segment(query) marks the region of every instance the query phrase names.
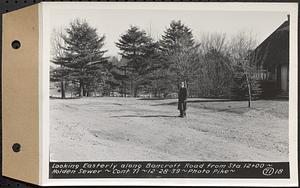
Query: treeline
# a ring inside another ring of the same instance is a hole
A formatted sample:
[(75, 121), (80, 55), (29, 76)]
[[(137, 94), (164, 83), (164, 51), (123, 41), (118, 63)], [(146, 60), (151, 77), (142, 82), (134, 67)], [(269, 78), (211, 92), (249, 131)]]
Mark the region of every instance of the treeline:
[(53, 54), (50, 78), (52, 82), (59, 84), (61, 98), (65, 98), (66, 91), (76, 96), (114, 95), (121, 96), (148, 96), (165, 98), (177, 94), (179, 81), (186, 81), (190, 97), (213, 97), (232, 98), (255, 97), (260, 91), (255, 74), (255, 62), (252, 53), (256, 44), (251, 36), (241, 33), (233, 37), (227, 38), (225, 34), (206, 34), (196, 41), (191, 29), (180, 21), (172, 21), (162, 35), (160, 40), (156, 41), (142, 29), (131, 25), (128, 30), (122, 34), (116, 44), (120, 51), (121, 58), (104, 56), (107, 50), (103, 49), (106, 36), (98, 34), (96, 29), (92, 27), (84, 20), (75, 19), (62, 33), (55, 31), (52, 38)]

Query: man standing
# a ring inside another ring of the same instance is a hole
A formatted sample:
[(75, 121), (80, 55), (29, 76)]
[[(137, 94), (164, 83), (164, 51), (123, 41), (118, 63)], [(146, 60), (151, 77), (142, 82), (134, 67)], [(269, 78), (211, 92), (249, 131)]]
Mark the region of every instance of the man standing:
[(185, 82), (181, 82), (180, 88), (178, 96), (178, 109), (180, 112), (180, 117), (182, 118), (186, 116), (186, 105), (187, 95), (187, 91), (186, 87)]

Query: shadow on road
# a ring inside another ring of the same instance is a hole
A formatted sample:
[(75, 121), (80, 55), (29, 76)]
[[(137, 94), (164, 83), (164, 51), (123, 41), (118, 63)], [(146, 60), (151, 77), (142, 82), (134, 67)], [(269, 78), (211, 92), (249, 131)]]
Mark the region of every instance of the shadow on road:
[(120, 116), (109, 116), (112, 117), (138, 117), (145, 118), (160, 117), (179, 117), (177, 116), (173, 115), (175, 116), (161, 115), (122, 115)]
[(51, 96), (49, 98), (53, 100), (55, 99), (66, 100), (76, 99), (80, 99), (83, 97), (67, 97), (63, 99), (61, 97), (57, 97)]
[[(223, 99), (196, 99), (192, 100), (187, 100), (187, 103), (198, 103), (213, 102), (232, 102), (235, 100)], [(178, 104), (178, 101), (177, 100), (173, 102), (163, 103), (150, 105), (153, 106), (168, 105), (174, 105)]]
[(250, 110), (256, 109), (254, 108), (249, 108), (246, 106), (242, 107), (233, 107), (223, 108), (219, 107), (221, 108), (207, 107), (203, 107), (203, 109), (214, 110), (212, 111), (223, 112), (227, 112), (241, 114), (248, 112)]
[(149, 101), (156, 100), (167, 100), (167, 98), (139, 98), (136, 100), (151, 100)]

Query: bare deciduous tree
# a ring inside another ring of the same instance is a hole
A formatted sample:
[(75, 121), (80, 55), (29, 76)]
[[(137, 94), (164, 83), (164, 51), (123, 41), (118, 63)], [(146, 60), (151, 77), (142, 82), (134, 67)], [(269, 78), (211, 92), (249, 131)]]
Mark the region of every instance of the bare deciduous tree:
[(201, 68), (198, 73), (197, 84), (195, 84), (196, 89), (195, 90), (198, 95), (202, 97), (228, 97), (230, 94), (230, 87), (232, 83), (232, 66), (229, 58), (228, 49), (228, 42), (226, 36), (226, 34), (222, 33), (211, 33), (213, 34), (204, 33), (201, 37), (199, 51), (198, 49), (198, 54), (200, 57), (200, 62)]
[(210, 49), (214, 49), (218, 52), (223, 52), (228, 49), (227, 48), (226, 33), (213, 33), (211, 34), (207, 33), (203, 33), (201, 37), (201, 48), (204, 54), (208, 52)]
[(63, 46), (65, 45), (62, 36), (63, 36), (62, 31), (62, 29), (57, 29), (59, 30), (54, 29), (51, 36), (51, 49), (50, 54), (52, 57), (52, 63), (54, 63), (56, 67), (55, 68), (51, 67), (50, 72), (51, 70), (51, 79), (54, 81), (58, 81), (60, 82), (60, 86), (61, 98), (63, 99), (66, 97), (65, 92), (65, 72), (64, 61), (62, 61), (65, 52)]
[(230, 52), (233, 64), (234, 64), (236, 73), (237, 75), (241, 80), (242, 81), (238, 84), (241, 84), (239, 87), (242, 88), (242, 85), (245, 84), (248, 92), (248, 106), (250, 109), (253, 93), (253, 87), (254, 89), (256, 82), (254, 66), (251, 63), (251, 54), (254, 50), (256, 46), (257, 43), (251, 32), (249, 33), (241, 32), (232, 38), (229, 47)]

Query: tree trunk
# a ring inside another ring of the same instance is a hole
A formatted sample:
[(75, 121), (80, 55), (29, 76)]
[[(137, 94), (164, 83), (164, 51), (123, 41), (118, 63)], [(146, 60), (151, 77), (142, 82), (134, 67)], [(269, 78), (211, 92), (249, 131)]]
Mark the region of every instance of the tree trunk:
[(87, 89), (85, 85), (83, 83), (83, 96), (87, 97)]
[[(62, 73), (61, 78), (61, 98), (64, 99), (65, 99), (65, 85), (64, 80), (64, 76)], [(62, 68), (63, 68), (62, 64), (61, 67)]]
[(133, 82), (131, 78), (130, 83), (130, 90), (131, 98), (134, 94), (133, 89), (133, 83), (131, 82)]
[[(126, 91), (127, 93), (126, 89), (127, 90), (126, 86), (126, 82), (124, 81), (122, 82), (124, 82), (123, 86), (124, 90), (124, 96), (126, 99)], [(126, 67), (124, 67), (124, 80), (126, 77)]]
[(137, 97), (137, 90), (135, 88), (134, 93), (134, 97)]
[(127, 98), (126, 97), (126, 87), (124, 83), (123, 88), (123, 97)]
[(252, 101), (251, 96), (251, 88), (248, 76), (246, 73), (246, 79), (248, 91), (249, 98), (248, 96), (248, 108), (252, 107), (251, 106), (251, 99)]
[(65, 99), (65, 85), (64, 81), (61, 81), (61, 98), (64, 99)]
[(120, 91), (122, 92), (120, 92), (122, 95), (123, 98), (125, 96), (124, 87), (125, 89), (124, 84), (124, 80), (122, 80), (121, 84), (122, 82), (121, 87)]
[(154, 97), (157, 98), (158, 94), (158, 92), (156, 88), (154, 91)]
[(85, 96), (84, 95), (84, 90), (83, 85), (83, 81), (81, 78), (80, 82), (79, 93), (79, 97)]

